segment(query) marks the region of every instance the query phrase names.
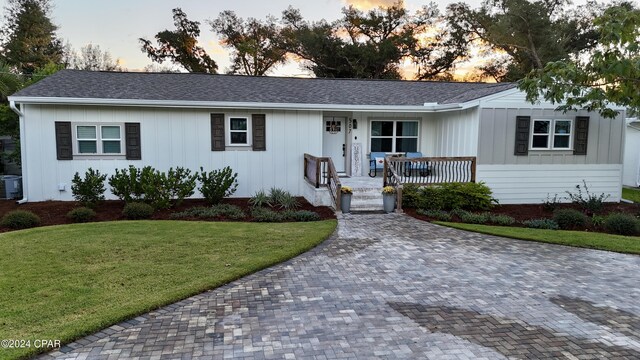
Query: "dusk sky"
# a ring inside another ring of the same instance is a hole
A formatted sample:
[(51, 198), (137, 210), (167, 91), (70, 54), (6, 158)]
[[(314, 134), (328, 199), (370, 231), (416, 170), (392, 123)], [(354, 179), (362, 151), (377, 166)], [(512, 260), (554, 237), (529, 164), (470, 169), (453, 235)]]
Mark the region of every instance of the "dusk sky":
[[(206, 21), (216, 18), (222, 10), (233, 10), (242, 18), (252, 17), (263, 19), (269, 14), (279, 17), (282, 11), (290, 5), (301, 10), (304, 17), (311, 20), (326, 19), (330, 21), (338, 19), (342, 7), (351, 4), (363, 9), (368, 9), (375, 6), (392, 4), (394, 0), (273, 0), (263, 1), (243, 0), (230, 1), (208, 0), (121, 0), (99, 1), (75, 0), (53, 0), (54, 7), (52, 13), (53, 22), (59, 26), (58, 34), (64, 41), (68, 41), (76, 50), (89, 43), (97, 44), (104, 50), (108, 50), (114, 58), (120, 59), (121, 65), (130, 70), (141, 69), (152, 62), (140, 50), (138, 38), (143, 37), (150, 39), (158, 32), (165, 29), (174, 29), (171, 10), (176, 7), (181, 7), (190, 19), (201, 23), (201, 43), (218, 64), (220, 71), (224, 72), (230, 63), (227, 51), (219, 45), (219, 41)], [(290, 64), (276, 70), (273, 75), (304, 75), (298, 64)], [(427, 1), (406, 0), (405, 4), (409, 9), (416, 10)], [(453, 1), (437, 0), (441, 10)], [(466, 1), (475, 8), (480, 4), (480, 0)], [(0, 5), (3, 10), (8, 0), (0, 0)], [(585, 3), (580, 0), (576, 3)]]

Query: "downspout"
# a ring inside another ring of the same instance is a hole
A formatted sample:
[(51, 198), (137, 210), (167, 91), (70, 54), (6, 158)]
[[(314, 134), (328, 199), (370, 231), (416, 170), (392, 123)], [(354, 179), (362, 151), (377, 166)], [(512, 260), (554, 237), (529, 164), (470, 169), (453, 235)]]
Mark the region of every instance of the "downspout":
[(27, 168), (25, 167), (26, 161), (26, 148), (25, 125), (24, 114), (16, 105), (15, 101), (10, 100), (9, 104), (11, 109), (17, 114), (19, 115), (20, 146), (21, 154), (21, 159), (22, 185), (23, 198), (17, 201), (17, 204), (25, 204), (28, 200), (26, 189)]

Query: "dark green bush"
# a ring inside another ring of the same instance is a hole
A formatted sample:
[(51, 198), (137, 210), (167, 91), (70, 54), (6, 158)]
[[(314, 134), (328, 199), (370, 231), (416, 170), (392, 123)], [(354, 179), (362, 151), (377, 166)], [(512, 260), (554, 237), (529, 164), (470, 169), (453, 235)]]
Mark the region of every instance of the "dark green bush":
[(237, 173), (233, 173), (232, 169), (228, 166), (220, 170), (214, 170), (209, 172), (205, 172), (202, 166), (198, 175), (198, 179), (201, 183), (201, 187), (199, 189), (205, 199), (212, 204), (218, 204), (225, 197), (231, 196), (237, 189)]
[(418, 214), (430, 217), (440, 221), (449, 221), (451, 220), (451, 216), (448, 212), (440, 210), (427, 210), (420, 209), (416, 210), (417, 215)]
[(88, 222), (96, 218), (96, 212), (90, 208), (86, 207), (80, 207), (71, 210), (67, 213), (67, 217), (76, 223), (81, 223)]
[(544, 229), (555, 230), (559, 229), (559, 227), (557, 223), (553, 220), (549, 219), (531, 219), (533, 220), (528, 220), (523, 222), (523, 225), (529, 228)]
[(489, 217), (489, 222), (490, 222), (497, 225), (504, 226), (509, 226), (514, 224), (516, 220), (512, 217), (507, 215), (501, 214), (490, 214)]
[(193, 195), (196, 187), (197, 174), (191, 174), (191, 170), (180, 167), (176, 167), (176, 169), (170, 168), (167, 174), (165, 182), (170, 197), (174, 202), (174, 204), (178, 205), (182, 203), (184, 199)]
[(460, 216), (461, 221), (465, 223), (480, 224), (484, 224), (488, 222), (490, 218), (489, 214), (487, 213), (465, 213), (467, 214), (462, 214), (462, 216)]
[(41, 222), (40, 218), (35, 214), (29, 211), (21, 210), (14, 210), (4, 215), (1, 222), (2, 226), (7, 227), (13, 229), (24, 229), (38, 226)]
[(228, 204), (220, 204), (210, 207), (194, 207), (184, 211), (171, 214), (171, 219), (190, 218), (215, 218), (222, 217), (235, 220), (243, 219), (247, 216), (242, 209), (237, 206)]
[(463, 216), (467, 216), (472, 213), (468, 212), (470, 211), (463, 210), (458, 208), (459, 209), (454, 209), (449, 212), (451, 216), (456, 216), (461, 219)]
[(637, 219), (633, 216), (628, 214), (620, 213), (613, 213), (608, 215), (604, 221), (604, 227), (607, 232), (616, 234), (625, 235), (635, 235), (640, 233), (640, 225)]
[(558, 225), (562, 229), (572, 229), (583, 228), (587, 223), (587, 219), (586, 215), (581, 212), (574, 209), (562, 209), (554, 212), (553, 219)]
[(126, 204), (123, 210), (123, 216), (128, 219), (132, 220), (143, 219), (147, 219), (151, 217), (154, 213), (154, 209), (151, 205), (144, 203), (131, 202)]
[(72, 190), (73, 197), (83, 205), (89, 207), (93, 207), (105, 200), (104, 192), (106, 191), (104, 184), (107, 176), (102, 174), (97, 170), (89, 168), (82, 179), (77, 171), (72, 180), (71, 190)]
[(486, 210), (498, 202), (492, 196), (491, 190), (483, 183), (447, 183), (423, 187), (419, 188), (408, 184), (403, 187), (403, 206), (429, 210), (446, 210), (461, 209), (473, 211)]
[(320, 215), (312, 211), (304, 210), (299, 210), (295, 211), (291, 210), (286, 210), (282, 214), (286, 221), (304, 222), (317, 221), (321, 220)]
[(282, 213), (274, 211), (270, 209), (266, 208), (257, 207), (252, 209), (252, 214), (253, 220), (257, 222), (281, 222), (286, 221)]
[(129, 169), (116, 169), (114, 175), (110, 176), (108, 182), (111, 188), (111, 192), (120, 199), (128, 203), (134, 201), (142, 201), (144, 193), (140, 179), (140, 174), (145, 168), (148, 172), (152, 167), (146, 167), (141, 170), (132, 165), (130, 165)]

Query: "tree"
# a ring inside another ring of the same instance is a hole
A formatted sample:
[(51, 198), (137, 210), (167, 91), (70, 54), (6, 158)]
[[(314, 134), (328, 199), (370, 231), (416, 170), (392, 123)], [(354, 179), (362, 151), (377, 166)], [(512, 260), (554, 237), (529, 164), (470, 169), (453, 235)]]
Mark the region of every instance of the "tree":
[(0, 61), (0, 102), (4, 103), (7, 101), (7, 97), (16, 91), (20, 87), (21, 83), (21, 79), (19, 74), (14, 73), (12, 67), (5, 63)]
[(158, 47), (154, 47), (151, 41), (143, 38), (138, 39), (142, 45), (142, 51), (146, 53), (151, 60), (161, 64), (165, 61), (169, 60), (176, 64), (181, 66), (190, 72), (216, 73), (218, 67), (214, 60), (209, 57), (205, 50), (197, 45), (197, 39), (200, 35), (199, 22), (192, 21), (188, 20), (187, 15), (179, 8), (172, 9), (174, 23), (176, 27), (175, 31), (165, 30), (157, 33), (155, 37)]
[(9, 0), (5, 13), (6, 25), (3, 30), (4, 40), (2, 44), (1, 56), (7, 64), (14, 66), (23, 74), (29, 74), (51, 62), (60, 63), (63, 51), (61, 42), (56, 35), (57, 26), (52, 23), (49, 17), (50, 7), (50, 0)]
[(284, 43), (280, 28), (273, 17), (269, 17), (263, 22), (253, 18), (245, 20), (240, 18), (232, 11), (224, 11), (214, 20), (209, 22), (213, 31), (217, 32), (226, 47), (231, 49), (232, 64), (230, 72), (238, 74), (258, 76), (262, 76), (269, 72), (273, 67), (286, 62), (287, 51), (284, 47)]
[(520, 79), (533, 69), (542, 69), (547, 62), (561, 60), (576, 56), (582, 51), (594, 47), (597, 41), (597, 34), (591, 25), (591, 20), (595, 16), (593, 12), (601, 8), (593, 3), (589, 6), (578, 9), (568, 9), (569, 0), (485, 0), (479, 9), (474, 10), (464, 3), (449, 4), (447, 15), (450, 26), (459, 37), (466, 36), (469, 43), (484, 44), (499, 53), (507, 53), (510, 61), (495, 62), (487, 65), (485, 69), (488, 75), (502, 81), (514, 81)]
[[(332, 24), (323, 21), (312, 23), (304, 21), (299, 11), (291, 8), (283, 12), (283, 21), (286, 27), (283, 33), (287, 40), (287, 50), (307, 62), (306, 67), (319, 77), (386, 78), (398, 79), (402, 77), (400, 66), (406, 60), (411, 60), (418, 68), (418, 79), (430, 79), (445, 76), (465, 54), (466, 48), (459, 43), (462, 37), (454, 38), (449, 36), (447, 27), (442, 25), (437, 6), (433, 3), (412, 15), (400, 0), (387, 8), (379, 8), (364, 12), (352, 6), (343, 8), (343, 17)], [(428, 29), (432, 34), (431, 39), (423, 36)]]
[(70, 48), (66, 52), (67, 60), (67, 67), (73, 69), (95, 71), (121, 71), (119, 60), (114, 61), (108, 51), (101, 50), (100, 46), (89, 43), (81, 48), (79, 52), (77, 52)]
[(589, 111), (598, 111), (602, 116), (611, 118), (616, 116), (619, 112), (611, 108), (611, 104), (628, 107), (633, 111), (640, 109), (640, 10), (627, 3), (611, 7), (605, 11), (603, 15), (594, 20), (594, 25), (599, 33), (600, 41), (587, 57), (548, 63), (543, 69), (536, 69), (520, 82), (519, 87), (527, 93), (527, 99), (533, 102), (540, 97), (555, 104), (562, 104), (557, 109), (565, 111), (583, 108)]

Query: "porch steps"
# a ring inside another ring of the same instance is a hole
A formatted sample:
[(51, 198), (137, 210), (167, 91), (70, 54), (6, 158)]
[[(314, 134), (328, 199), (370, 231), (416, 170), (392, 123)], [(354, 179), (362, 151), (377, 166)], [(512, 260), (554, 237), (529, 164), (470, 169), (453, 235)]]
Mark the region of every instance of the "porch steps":
[(383, 211), (383, 198), (381, 192), (381, 188), (353, 188), (353, 193), (351, 201), (351, 211), (359, 212), (370, 211)]

